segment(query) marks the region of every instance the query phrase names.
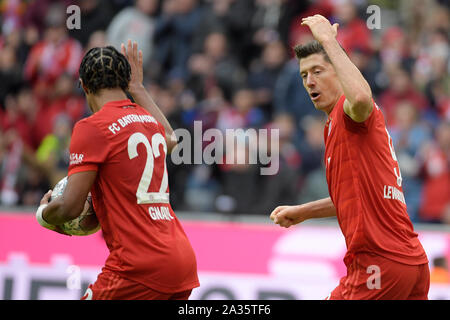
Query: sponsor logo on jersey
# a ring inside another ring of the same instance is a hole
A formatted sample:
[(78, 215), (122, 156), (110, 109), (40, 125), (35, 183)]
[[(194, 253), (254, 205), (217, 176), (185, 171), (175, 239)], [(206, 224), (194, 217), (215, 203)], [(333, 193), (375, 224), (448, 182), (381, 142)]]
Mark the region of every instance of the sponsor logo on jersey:
[(71, 153), (69, 158), (70, 162), (69, 165), (74, 165), (82, 163), (84, 156), (84, 154)]

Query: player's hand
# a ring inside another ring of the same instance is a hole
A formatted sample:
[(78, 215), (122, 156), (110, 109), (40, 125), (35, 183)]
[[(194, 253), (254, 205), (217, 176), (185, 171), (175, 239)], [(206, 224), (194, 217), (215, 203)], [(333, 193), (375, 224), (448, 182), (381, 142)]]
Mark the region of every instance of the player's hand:
[(273, 210), (270, 216), (270, 219), (275, 222), (274, 223), (279, 225), (282, 227), (288, 228), (293, 225), (297, 224), (305, 220), (301, 215), (298, 206), (279, 206)]
[(52, 194), (52, 190), (49, 190), (42, 198), (40, 202), (40, 205), (47, 204), (50, 202), (51, 194)]
[(301, 25), (305, 25), (309, 27), (314, 37), (318, 42), (322, 43), (329, 40), (336, 38), (339, 24), (337, 23), (331, 25), (328, 19), (321, 15), (317, 14), (316, 15), (307, 17), (302, 19)]
[(128, 40), (127, 45), (121, 44), (121, 52), (127, 59), (130, 65), (131, 69), (131, 77), (129, 85), (130, 89), (134, 87), (139, 86), (143, 84), (143, 55), (141, 50), (138, 50), (137, 42), (133, 42), (133, 44), (131, 40)]
[[(48, 205), (50, 201), (51, 198), (52, 190), (49, 190), (42, 198), (40, 202), (40, 205)], [(67, 236), (72, 236), (69, 234), (65, 233), (61, 227), (59, 226), (52, 225), (50, 229), (49, 227), (48, 229), (56, 232)]]

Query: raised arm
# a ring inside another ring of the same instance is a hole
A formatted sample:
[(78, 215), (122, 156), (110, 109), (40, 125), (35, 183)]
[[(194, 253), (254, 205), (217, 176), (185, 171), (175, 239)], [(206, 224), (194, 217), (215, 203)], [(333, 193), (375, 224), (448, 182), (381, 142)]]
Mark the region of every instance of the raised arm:
[(363, 122), (368, 118), (373, 108), (372, 97), (372, 93), (369, 85), (359, 70), (351, 61), (336, 39), (338, 25), (337, 23), (332, 26), (326, 18), (320, 15), (315, 15), (302, 19), (302, 25), (307, 25), (311, 31), (316, 40), (322, 44), (333, 65), (343, 89), (346, 99), (344, 103), (344, 112), (356, 122)]
[(291, 226), (302, 222), (308, 219), (319, 218), (323, 218), (336, 216), (336, 209), (330, 197), (319, 200), (299, 205), (291, 206), (279, 206), (271, 213), (270, 218), (275, 223), (287, 228)]
[(128, 40), (127, 47), (126, 49), (124, 44), (121, 45), (121, 51), (129, 61), (131, 68), (131, 78), (129, 86), (129, 92), (137, 104), (138, 104), (147, 110), (156, 120), (162, 124), (165, 130), (165, 135), (168, 153), (170, 153), (177, 144), (177, 138), (169, 122), (162, 112), (158, 107), (143, 84), (143, 58), (142, 51), (138, 50), (137, 42), (132, 43), (131, 40)]

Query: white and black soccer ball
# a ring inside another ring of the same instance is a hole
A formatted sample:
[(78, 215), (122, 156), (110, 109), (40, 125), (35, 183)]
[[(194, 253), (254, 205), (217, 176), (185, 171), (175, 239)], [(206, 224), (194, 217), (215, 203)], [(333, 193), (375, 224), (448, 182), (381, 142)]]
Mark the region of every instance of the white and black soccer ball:
[[(63, 231), (68, 234), (73, 235), (81, 236), (90, 235), (97, 232), (100, 228), (100, 224), (96, 216), (92, 203), (92, 199), (90, 193), (87, 198), (84, 209), (80, 216), (61, 225), (60, 226)], [(66, 176), (57, 183), (52, 191), (50, 201), (52, 201), (62, 195), (67, 185), (68, 177)]]

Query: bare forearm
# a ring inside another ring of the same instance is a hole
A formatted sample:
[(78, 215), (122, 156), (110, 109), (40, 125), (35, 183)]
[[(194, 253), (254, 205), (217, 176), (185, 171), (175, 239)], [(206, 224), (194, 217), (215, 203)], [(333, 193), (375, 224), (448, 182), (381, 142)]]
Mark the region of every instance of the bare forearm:
[(43, 211), (42, 216), (45, 221), (50, 224), (55, 225), (60, 225), (69, 220), (65, 218), (62, 200), (58, 199), (54, 199), (56, 200), (51, 201), (48, 205)]
[(174, 133), (173, 129), (165, 116), (156, 104), (142, 83), (137, 85), (130, 86), (129, 91), (136, 103), (144, 108), (155, 117), (156, 120), (162, 124), (165, 130), (167, 136), (172, 136)]
[(357, 67), (352, 62), (344, 51), (340, 46), (338, 41), (334, 38), (322, 42), (322, 44), (333, 65), (347, 100), (352, 104), (356, 104), (367, 101), (367, 99), (371, 99), (372, 93), (369, 85)]
[(42, 216), (45, 221), (50, 224), (55, 225), (60, 225), (75, 218), (80, 215), (83, 209), (83, 206), (78, 206), (71, 209), (66, 207), (63, 200), (60, 198), (56, 198), (55, 200), (51, 201), (48, 205), (43, 211)]
[(336, 216), (336, 209), (333, 203), (329, 197), (324, 199), (318, 200), (295, 206), (280, 206), (274, 209), (270, 215), (270, 219), (281, 226), (287, 228), (291, 226), (302, 222), (309, 219), (316, 218), (323, 218)]
[(323, 218), (336, 216), (336, 209), (330, 197), (322, 199), (306, 203), (298, 206), (299, 213), (304, 219), (304, 220), (316, 218)]

